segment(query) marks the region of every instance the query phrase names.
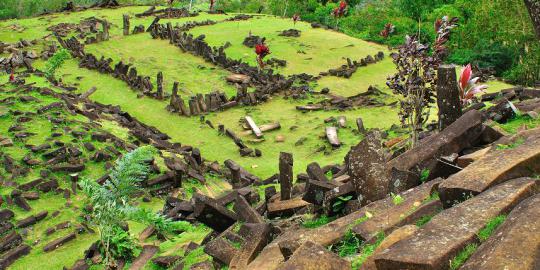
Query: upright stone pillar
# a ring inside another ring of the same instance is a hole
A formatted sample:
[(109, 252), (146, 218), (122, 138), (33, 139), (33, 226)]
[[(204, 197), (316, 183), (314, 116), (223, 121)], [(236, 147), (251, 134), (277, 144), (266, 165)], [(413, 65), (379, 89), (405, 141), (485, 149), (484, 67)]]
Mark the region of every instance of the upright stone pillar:
[(447, 127), (463, 115), (460, 94), (458, 86), (457, 78), (455, 66), (451, 65), (443, 65), (438, 68), (437, 93), (437, 98), (439, 122), (439, 128), (442, 130)]
[(163, 100), (163, 74), (160, 70), (157, 75), (157, 98), (161, 100), (162, 98)]
[(124, 14), (123, 17), (123, 35), (125, 36), (129, 35), (130, 29), (130, 18), (128, 14)]
[(279, 160), (279, 179), (281, 190), (281, 200), (287, 200), (291, 199), (292, 191), (293, 169), (293, 156), (289, 153), (281, 152)]

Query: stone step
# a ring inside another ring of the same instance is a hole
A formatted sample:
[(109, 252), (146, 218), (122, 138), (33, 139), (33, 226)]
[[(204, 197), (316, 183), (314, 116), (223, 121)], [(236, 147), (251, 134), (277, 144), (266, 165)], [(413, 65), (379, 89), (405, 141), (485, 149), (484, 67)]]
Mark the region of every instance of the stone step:
[[(315, 243), (326, 247), (334, 244), (340, 241), (346, 232), (354, 227), (356, 223), (367, 218), (366, 213), (374, 218), (379, 214), (389, 213), (387, 212), (395, 206), (391, 197), (388, 197), (382, 200), (376, 201), (363, 207), (359, 210), (346, 216), (340, 218), (318, 228), (314, 229), (307, 229), (303, 228), (296, 230), (291, 230), (287, 231), (278, 237), (262, 250), (258, 257), (250, 264), (248, 269), (276, 269), (285, 259), (279, 247), (287, 246), (293, 251), (307, 241), (311, 241)], [(439, 181), (431, 181), (421, 186), (406, 192), (401, 195), (404, 199), (404, 204), (414, 206), (414, 202), (422, 202), (431, 195), (432, 190)], [(405, 210), (409, 211), (410, 207)]]
[(467, 245), (477, 241), (477, 234), (487, 223), (491, 219), (499, 215), (507, 213), (516, 205), (526, 198), (539, 192), (540, 182), (534, 179), (526, 178), (520, 178), (506, 182), (487, 191), (452, 208), (446, 210), (436, 216), (419, 230), (414, 236), (396, 243), (374, 258), (378, 270), (403, 269), (416, 270), (414, 269), (431, 270), (448, 269), (450, 260), (456, 255)]
[(487, 154), (486, 156), (471, 164), (461, 171), (453, 175), (441, 184), (439, 188), (441, 200), (445, 207), (449, 207), (457, 202), (461, 202), (467, 197), (481, 193), (491, 187), (510, 179), (521, 177), (530, 176), (536, 172), (540, 172), (540, 136), (533, 136), (514, 148), (510, 149), (493, 151)]
[(309, 270), (344, 270), (351, 269), (351, 263), (341, 258), (335, 254), (329, 251), (321, 245), (308, 241), (298, 248), (291, 257), (291, 258), (277, 268), (280, 270), (304, 269)]
[(540, 248), (540, 193), (523, 201), (510, 213), (505, 221), (477, 250), (460, 269), (462, 270), (519, 269), (538, 269), (539, 252)]

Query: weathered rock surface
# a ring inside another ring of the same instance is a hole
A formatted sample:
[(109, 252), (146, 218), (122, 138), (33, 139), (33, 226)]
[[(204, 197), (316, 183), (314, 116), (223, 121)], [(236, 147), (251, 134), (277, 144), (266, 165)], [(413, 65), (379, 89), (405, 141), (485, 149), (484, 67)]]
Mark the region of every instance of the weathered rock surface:
[(540, 172), (540, 136), (532, 136), (517, 147), (510, 149), (492, 151), (482, 158), (468, 166), (461, 171), (453, 175), (441, 184), (439, 188), (441, 200), (446, 208), (450, 206), (454, 203), (461, 201), (466, 197), (472, 195), (476, 195), (489, 188), (510, 179), (532, 175), (536, 172)]
[(378, 270), (403, 269), (408, 269), (412, 270), (419, 269), (425, 270), (430, 269), (448, 269), (450, 260), (462, 250), (466, 245), (477, 241), (476, 235), (487, 223), (491, 219), (501, 214), (507, 213), (515, 206), (528, 197), (539, 192), (540, 183), (533, 179), (521, 178), (506, 182), (487, 191), (452, 208), (446, 210), (436, 216), (419, 230), (414, 236), (393, 245), (375, 258), (376, 265)]
[(282, 264), (276, 269), (283, 270), (344, 270), (351, 269), (351, 263), (341, 258), (335, 254), (329, 251), (321, 245), (308, 241), (298, 248), (289, 260)]
[(482, 244), (460, 269), (464, 270), (518, 269), (529, 270), (538, 269), (540, 245), (540, 193), (523, 201), (510, 213), (505, 221), (500, 227), (496, 229), (488, 240)]
[(228, 268), (232, 270), (235, 269), (246, 269), (249, 263), (251, 263), (260, 251), (265, 247), (269, 240), (270, 234), (270, 225), (263, 223), (253, 224), (247, 223), (242, 226), (245, 226), (248, 233), (243, 244), (242, 245), (236, 256), (233, 257)]

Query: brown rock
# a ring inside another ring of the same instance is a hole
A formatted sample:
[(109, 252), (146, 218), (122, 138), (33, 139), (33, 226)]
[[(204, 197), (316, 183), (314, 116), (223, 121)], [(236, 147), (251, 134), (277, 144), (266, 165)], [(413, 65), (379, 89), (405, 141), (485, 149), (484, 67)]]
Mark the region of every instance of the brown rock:
[(129, 269), (130, 270), (134, 270), (143, 269), (143, 268), (152, 257), (159, 251), (159, 247), (151, 245), (145, 245), (139, 256), (134, 260)]
[(419, 230), (414, 236), (393, 245), (374, 258), (378, 270), (388, 270), (397, 268), (414, 270), (419, 269), (425, 270), (434, 269), (448, 269), (450, 260), (456, 255), (467, 245), (477, 241), (477, 234), (487, 223), (491, 219), (501, 214), (507, 213), (516, 205), (523, 200), (539, 191), (540, 182), (533, 179), (522, 178), (506, 182), (487, 191), (452, 208), (446, 210), (436, 216)]
[(248, 265), (267, 244), (269, 240), (270, 234), (270, 226), (264, 223), (252, 224), (247, 223), (242, 226), (247, 227), (248, 234), (245, 238), (245, 240), (242, 246), (237, 255), (233, 257), (228, 268), (232, 270), (246, 269)]
[(267, 205), (268, 217), (270, 218), (288, 216), (294, 215), (298, 211), (303, 208), (311, 205), (310, 203), (305, 201), (300, 198), (292, 198), (294, 199), (287, 200), (281, 201), (283, 200), (278, 200), (271, 202), (270, 201)]
[(505, 221), (477, 250), (460, 269), (462, 270), (501, 269), (518, 269), (529, 270), (538, 269), (538, 264), (540, 245), (540, 194), (536, 195), (523, 201), (510, 213)]
[(351, 269), (351, 263), (341, 258), (320, 245), (310, 241), (308, 241), (298, 248), (289, 260), (282, 264), (276, 269), (283, 270), (342, 270)]
[(473, 163), (457, 174), (453, 175), (441, 184), (439, 188), (441, 200), (446, 208), (450, 206), (454, 203), (461, 201), (466, 197), (472, 195), (476, 195), (485, 190), (493, 186), (513, 178), (528, 176), (540, 171), (540, 136), (536, 137), (532, 137), (515, 148), (503, 150), (496, 150), (489, 153), (484, 157)]

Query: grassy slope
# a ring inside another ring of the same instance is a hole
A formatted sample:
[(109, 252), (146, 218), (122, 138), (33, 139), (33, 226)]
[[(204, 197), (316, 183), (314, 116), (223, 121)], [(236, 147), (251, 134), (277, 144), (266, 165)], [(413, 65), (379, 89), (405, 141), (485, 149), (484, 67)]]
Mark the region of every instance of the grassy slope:
[(345, 57), (349, 57), (354, 60), (375, 54), (380, 51), (386, 51), (385, 47), (350, 37), (341, 33), (320, 29), (313, 29), (308, 23), (298, 22), (295, 28), (302, 31), (300, 38), (277, 36), (281, 31), (293, 28), (292, 20), (268, 16), (258, 16), (253, 19), (245, 21), (231, 22), (195, 28), (190, 31), (195, 37), (201, 34), (206, 34), (206, 41), (212, 46), (220, 46), (229, 41), (232, 45), (225, 50), (229, 57), (242, 60), (252, 65), (256, 65), (254, 49), (246, 47), (242, 43), (249, 34), (265, 37), (272, 54), (266, 58), (275, 58), (282, 59), (288, 62), (286, 67), (279, 71), (284, 74), (291, 74), (306, 73), (314, 75), (332, 68), (336, 68), (346, 63)]

